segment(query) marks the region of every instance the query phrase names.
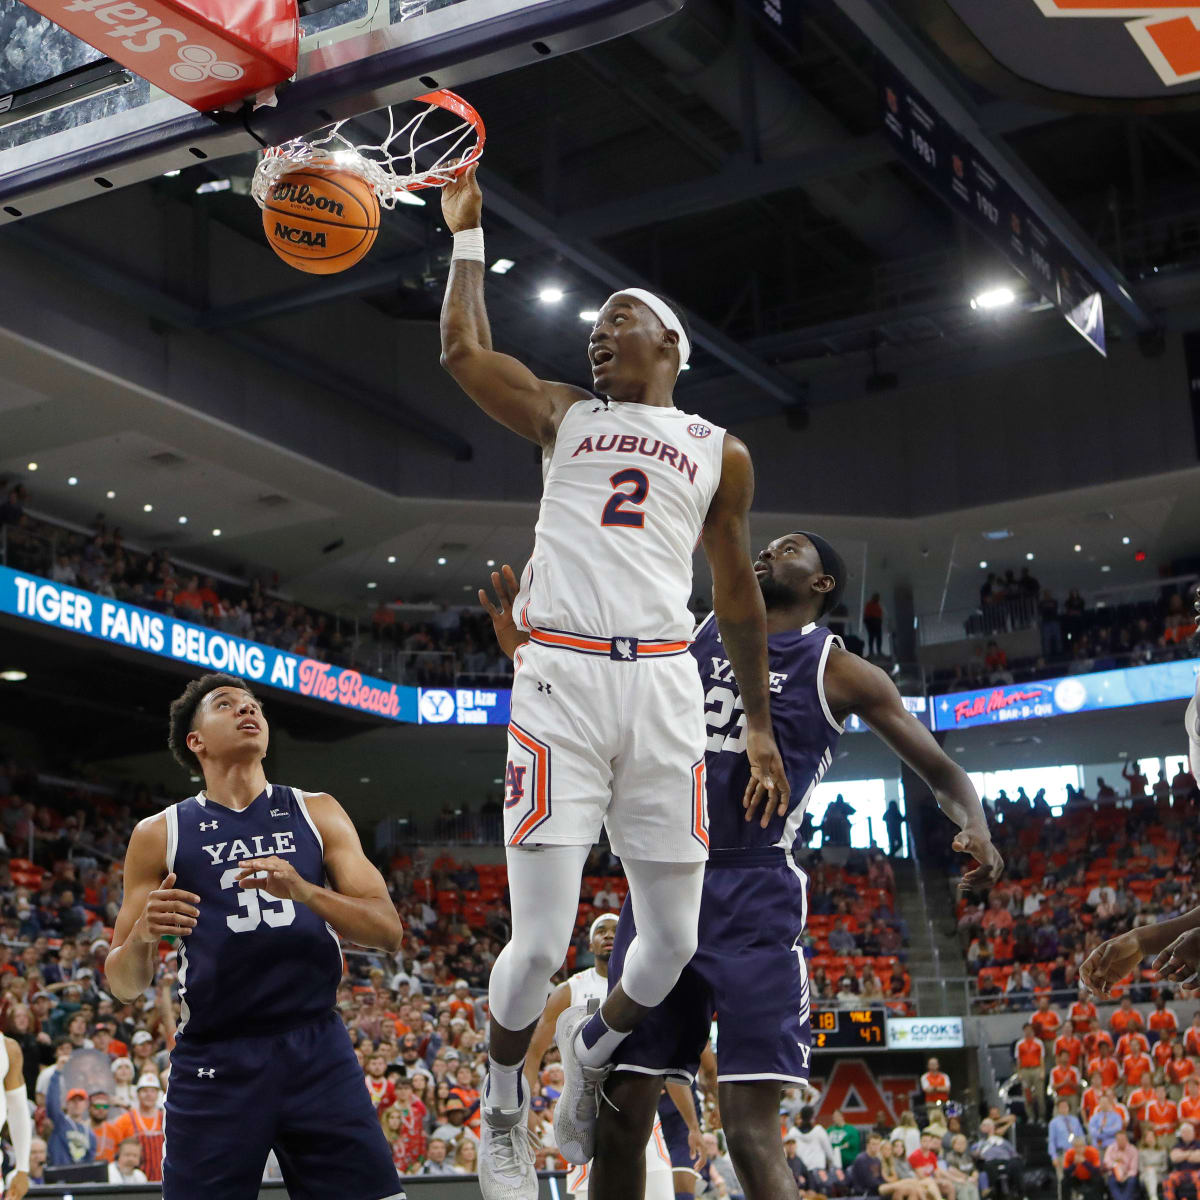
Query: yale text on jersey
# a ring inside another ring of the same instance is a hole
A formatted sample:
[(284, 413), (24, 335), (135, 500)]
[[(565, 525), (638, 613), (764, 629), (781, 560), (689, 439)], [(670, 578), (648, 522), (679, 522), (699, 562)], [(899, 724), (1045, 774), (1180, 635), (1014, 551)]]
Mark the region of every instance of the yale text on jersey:
[(254, 835), (246, 839), (238, 839), (203, 845), (203, 849), (215, 866), (245, 858), (254, 858), (270, 856), (295, 854), (297, 850), (292, 832), (278, 831), (268, 835)]

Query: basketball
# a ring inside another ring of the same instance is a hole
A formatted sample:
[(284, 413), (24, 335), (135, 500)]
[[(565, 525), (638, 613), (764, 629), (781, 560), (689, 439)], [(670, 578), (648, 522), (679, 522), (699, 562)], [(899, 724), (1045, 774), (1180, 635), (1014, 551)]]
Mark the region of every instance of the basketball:
[(271, 185), (263, 211), (263, 226), (269, 243), (277, 255), (295, 269), (314, 274), (336, 274), (357, 264), (370, 251), (379, 230), (380, 206), (374, 190), (362, 177), (352, 171), (313, 163), (283, 175)]

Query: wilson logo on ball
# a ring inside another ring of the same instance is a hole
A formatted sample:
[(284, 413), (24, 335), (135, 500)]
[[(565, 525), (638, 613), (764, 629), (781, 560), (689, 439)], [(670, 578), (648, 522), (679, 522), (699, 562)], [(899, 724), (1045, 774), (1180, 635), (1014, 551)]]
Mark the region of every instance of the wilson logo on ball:
[(274, 236), (293, 244), (308, 247), (327, 247), (325, 231), (317, 232), (288, 226), (276, 221)]
[(274, 185), (271, 191), (271, 199), (311, 207), (323, 212), (329, 212), (340, 217), (344, 215), (344, 207), (342, 203), (330, 197), (315, 193), (308, 184), (299, 184), (291, 183), (285, 178)]

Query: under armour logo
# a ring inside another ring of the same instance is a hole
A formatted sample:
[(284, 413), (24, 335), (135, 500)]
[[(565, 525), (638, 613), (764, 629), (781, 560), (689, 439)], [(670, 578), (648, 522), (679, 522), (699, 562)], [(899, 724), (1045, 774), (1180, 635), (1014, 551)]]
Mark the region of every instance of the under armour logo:
[(274, 818), (286, 817), (289, 815), (287, 810), (278, 810), (272, 809), (270, 812), (270, 816)]
[(198, 1078), (215, 1078), (215, 1069), (198, 1068), (197, 1074)]
[(218, 827), (218, 822), (215, 820), (209, 823), (202, 822), (198, 825), (201, 832), (212, 830), (216, 830)]
[(172, 65), (169, 70), (170, 75), (181, 82), (195, 84), (210, 79), (225, 81), (236, 81), (244, 75), (244, 69), (237, 64), (219, 60), (217, 54), (209, 47), (196, 44), (185, 44), (178, 49), (179, 62)]
[(543, 681), (538, 681), (538, 691), (548, 695), (552, 695), (552, 686), (550, 683)]

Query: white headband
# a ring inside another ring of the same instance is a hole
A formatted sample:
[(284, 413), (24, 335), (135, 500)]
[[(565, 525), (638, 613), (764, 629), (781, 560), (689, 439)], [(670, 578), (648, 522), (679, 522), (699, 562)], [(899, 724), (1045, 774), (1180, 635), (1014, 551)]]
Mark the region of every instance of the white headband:
[(690, 357), (690, 342), (676, 313), (660, 298), (647, 290), (639, 288), (627, 288), (609, 298), (609, 303), (617, 295), (631, 296), (646, 305), (659, 319), (667, 330), (676, 332), (679, 340), (677, 348), (680, 356), (679, 371), (686, 365)]
[(615, 914), (601, 914), (594, 920), (589, 931), (589, 942), (595, 935), (598, 926), (603, 922), (610, 920), (616, 922), (618, 918)]

